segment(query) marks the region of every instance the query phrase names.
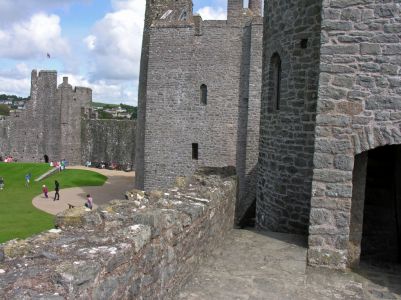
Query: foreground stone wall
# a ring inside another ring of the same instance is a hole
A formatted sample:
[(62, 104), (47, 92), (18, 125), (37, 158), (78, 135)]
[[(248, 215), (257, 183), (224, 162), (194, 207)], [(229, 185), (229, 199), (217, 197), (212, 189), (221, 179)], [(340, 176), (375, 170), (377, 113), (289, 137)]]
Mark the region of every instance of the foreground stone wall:
[[(385, 145), (401, 144), (401, 85), (400, 72), (401, 39), (400, 1), (335, 1), (323, 0), (322, 39), (319, 86), (319, 98), (317, 110), (315, 151), (314, 158), (313, 192), (309, 234), (309, 263), (315, 265), (324, 265), (337, 268), (343, 268), (359, 259), (359, 252), (362, 230), (357, 228), (362, 228), (363, 202), (357, 194), (364, 194), (355, 190), (355, 183), (366, 180), (366, 161), (358, 165), (354, 155), (361, 154), (366, 158), (366, 151)], [(355, 205), (356, 199), (361, 204)], [(351, 211), (358, 208), (359, 212)]]
[(81, 162), (83, 163), (88, 160), (94, 162), (101, 162), (99, 161), (112, 162), (127, 165), (133, 165), (135, 161), (136, 122), (132, 120), (104, 120), (84, 119), (82, 122), (81, 142), (82, 146), (82, 155)]
[(57, 218), (61, 231), (52, 230), (26, 240), (9, 242), (0, 246), (0, 298), (7, 299), (36, 298), (60, 299), (172, 299), (179, 288), (188, 280), (203, 258), (221, 241), (225, 234), (233, 226), (236, 189), (236, 180), (231, 169), (206, 169), (189, 179), (178, 178), (176, 187), (166, 190), (147, 193), (132, 191), (128, 200), (113, 201), (95, 211), (85, 213), (82, 208), (75, 208)]

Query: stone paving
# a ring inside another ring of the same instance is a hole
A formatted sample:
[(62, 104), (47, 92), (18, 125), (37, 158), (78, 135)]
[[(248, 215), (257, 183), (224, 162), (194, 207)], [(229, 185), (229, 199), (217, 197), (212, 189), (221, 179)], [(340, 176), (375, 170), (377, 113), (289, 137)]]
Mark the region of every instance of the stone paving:
[(231, 232), (223, 243), (221, 247), (214, 251), (193, 278), (181, 292), (177, 298), (190, 300), (205, 299), (244, 299), (248, 300), (265, 299), (271, 300), (300, 299), (401, 299), (401, 266), (388, 266), (387, 271), (383, 271), (378, 267), (362, 265), (359, 269), (352, 272), (339, 272), (326, 269), (310, 268), (306, 266), (306, 238), (302, 236), (251, 230), (242, 230), (236, 229)]

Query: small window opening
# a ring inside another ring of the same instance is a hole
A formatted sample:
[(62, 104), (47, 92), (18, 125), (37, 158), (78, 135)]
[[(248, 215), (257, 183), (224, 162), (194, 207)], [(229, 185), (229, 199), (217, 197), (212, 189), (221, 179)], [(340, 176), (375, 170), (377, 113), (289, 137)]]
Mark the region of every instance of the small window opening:
[(272, 57), (270, 63), (270, 71), (269, 89), (269, 93), (271, 96), (269, 98), (271, 107), (274, 107), (275, 110), (280, 110), (280, 100), (281, 78), (281, 59), (278, 53), (274, 53)]
[(300, 47), (303, 49), (306, 49), (308, 46), (308, 39), (302, 39), (300, 43)]
[(181, 13), (180, 20), (185, 20), (183, 21), (187, 20), (187, 13), (188, 12), (184, 11)]
[(198, 150), (198, 143), (192, 143), (192, 159), (194, 160), (198, 160), (198, 156), (199, 158), (198, 153), (199, 155)]
[(201, 104), (206, 105), (207, 103), (207, 86), (204, 84), (203, 83), (200, 87), (200, 95), (201, 93), (200, 98)]

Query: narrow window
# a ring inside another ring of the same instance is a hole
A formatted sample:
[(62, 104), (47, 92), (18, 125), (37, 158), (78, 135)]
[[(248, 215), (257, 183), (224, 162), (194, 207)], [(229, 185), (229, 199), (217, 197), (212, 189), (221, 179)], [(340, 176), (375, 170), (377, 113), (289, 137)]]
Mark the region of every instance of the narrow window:
[(200, 98), (201, 104), (206, 105), (207, 103), (207, 86), (204, 84), (203, 83), (200, 87)]
[(300, 47), (303, 49), (306, 49), (308, 46), (308, 39), (302, 39), (300, 43)]
[(194, 160), (198, 160), (198, 143), (192, 143), (192, 159)]
[(185, 11), (184, 10), (181, 14), (179, 19), (181, 20), (185, 20), (183, 21), (187, 20), (187, 12)]
[(270, 107), (274, 108), (276, 110), (280, 110), (280, 100), (281, 78), (281, 61), (280, 57), (276, 52), (272, 57), (270, 63), (270, 71), (269, 90), (270, 98), (269, 96)]

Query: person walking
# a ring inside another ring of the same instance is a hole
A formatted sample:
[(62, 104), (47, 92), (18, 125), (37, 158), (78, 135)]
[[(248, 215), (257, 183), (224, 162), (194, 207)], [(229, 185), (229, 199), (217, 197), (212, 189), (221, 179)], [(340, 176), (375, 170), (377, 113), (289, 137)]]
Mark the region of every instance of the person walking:
[(3, 177), (0, 177), (0, 190), (3, 190), (4, 188), (5, 183)]
[(58, 181), (56, 179), (55, 181), (55, 190), (54, 201), (59, 200), (59, 188), (60, 186)]
[(25, 187), (29, 187), (31, 177), (31, 173), (27, 173), (25, 176)]
[(43, 185), (42, 187), (42, 191), (44, 194), (45, 198), (48, 198), (48, 189), (46, 185)]

